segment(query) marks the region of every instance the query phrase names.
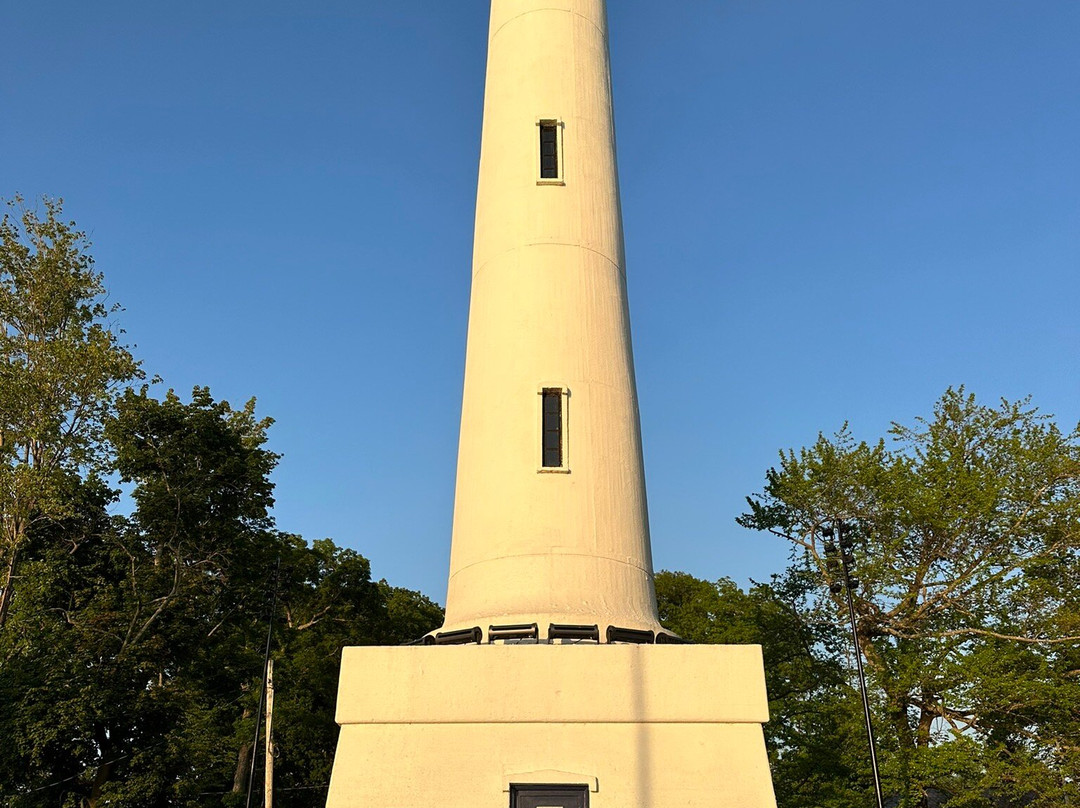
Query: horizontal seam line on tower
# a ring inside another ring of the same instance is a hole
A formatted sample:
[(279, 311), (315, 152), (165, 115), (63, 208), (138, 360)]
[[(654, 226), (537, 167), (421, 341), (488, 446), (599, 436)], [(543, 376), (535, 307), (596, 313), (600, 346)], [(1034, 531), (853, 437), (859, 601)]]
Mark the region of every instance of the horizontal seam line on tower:
[(533, 13), (544, 11), (554, 11), (572, 14), (584, 20), (599, 32), (604, 37), (604, 31), (592, 19), (570, 9), (554, 7), (543, 7), (522, 12), (507, 20), (498, 27), (489, 37), (489, 42), (494, 41), (495, 37), (508, 25), (522, 17), (526, 16)]
[(640, 565), (618, 558), (593, 553), (571, 552), (561, 553), (530, 553), (510, 554), (476, 561), (459, 568), (450, 575), (451, 580), (460, 573), (473, 567), (486, 563), (490, 563), (508, 558), (528, 558), (552, 556), (568, 556), (590, 558), (598, 558), (632, 567), (648, 574), (648, 570)]
[(584, 245), (565, 242), (541, 241), (533, 241), (506, 250), (487, 260), (473, 272), (473, 278), (477, 277), (492, 263), (516, 251), (533, 246), (562, 246), (579, 248), (597, 255), (605, 260), (621, 274), (626, 273), (619, 263), (603, 252)]

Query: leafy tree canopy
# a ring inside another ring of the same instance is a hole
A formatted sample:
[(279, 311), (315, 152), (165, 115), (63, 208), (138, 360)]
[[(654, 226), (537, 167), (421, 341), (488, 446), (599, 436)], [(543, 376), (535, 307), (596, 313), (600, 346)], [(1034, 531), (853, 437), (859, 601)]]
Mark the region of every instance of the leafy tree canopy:
[(0, 736), (20, 740), (0, 747), (0, 801), (11, 806), (118, 804), (136, 806), (241, 804), (245, 795), (261, 687), (263, 648), (269, 626), (277, 669), (278, 805), (321, 805), (338, 732), (333, 719), (341, 647), (348, 645), (405, 642), (439, 625), (442, 610), (423, 596), (371, 580), (368, 560), (325, 539), (308, 545), (301, 538), (276, 531), (268, 515), (273, 490), (268, 476), (278, 458), (264, 448), (268, 420), (256, 418), (253, 400), (238, 411), (197, 387), (188, 403), (170, 391), (159, 401), (144, 390), (124, 393), (104, 430), (115, 450), (115, 467), (133, 486), (134, 512), (128, 517), (110, 517), (105, 509), (116, 495), (94, 478), (75, 485), (67, 516), (34, 526), (24, 546), (20, 591), (0, 640), (0, 701), (12, 707), (0, 713)]
[(739, 520), (746, 527), (773, 532), (792, 543), (794, 569), (817, 583), (809, 605), (841, 620), (845, 609), (835, 564), (827, 557), (822, 529), (842, 520), (854, 525), (858, 637), (876, 695), (887, 784), (903, 806), (920, 804), (931, 791), (952, 795), (950, 806), (988, 805), (991, 798), (1017, 804), (1060, 805), (1077, 800), (1076, 783), (1080, 775), (1080, 565), (1080, 431), (1065, 433), (1026, 401), (984, 405), (962, 389), (949, 389), (934, 407), (933, 415), (910, 426), (893, 425), (890, 442), (855, 442), (847, 428), (798, 452), (783, 452), (779, 466), (767, 472), (765, 492), (749, 500), (750, 511)]
[(107, 319), (117, 308), (106, 306), (102, 273), (96, 272), (85, 234), (63, 220), (61, 200), (44, 199), (44, 215), (25, 207), (17, 196), (0, 220), (0, 563), (0, 630), (6, 620), (15, 585), (19, 553), (30, 527), (37, 522), (59, 518), (71, 513), (73, 475), (102, 471), (108, 453), (100, 434), (119, 388), (142, 375), (139, 364), (119, 341), (119, 333)]

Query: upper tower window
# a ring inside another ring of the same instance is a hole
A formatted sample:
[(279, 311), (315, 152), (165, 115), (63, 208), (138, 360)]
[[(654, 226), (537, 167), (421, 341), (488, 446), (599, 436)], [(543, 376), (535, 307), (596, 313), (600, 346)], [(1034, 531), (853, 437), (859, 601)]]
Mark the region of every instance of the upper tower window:
[(538, 184), (563, 184), (563, 123), (556, 119), (538, 119), (537, 124), (539, 136), (538, 151)]

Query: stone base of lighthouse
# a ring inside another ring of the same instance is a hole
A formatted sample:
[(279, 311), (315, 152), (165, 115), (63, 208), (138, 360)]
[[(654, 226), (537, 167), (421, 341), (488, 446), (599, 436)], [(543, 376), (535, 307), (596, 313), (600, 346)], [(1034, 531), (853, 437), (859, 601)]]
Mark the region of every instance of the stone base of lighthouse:
[(497, 645), (344, 648), (337, 711), (340, 734), (327, 804), (329, 808), (509, 808), (776, 808), (761, 726), (768, 714), (760, 646), (573, 644)]

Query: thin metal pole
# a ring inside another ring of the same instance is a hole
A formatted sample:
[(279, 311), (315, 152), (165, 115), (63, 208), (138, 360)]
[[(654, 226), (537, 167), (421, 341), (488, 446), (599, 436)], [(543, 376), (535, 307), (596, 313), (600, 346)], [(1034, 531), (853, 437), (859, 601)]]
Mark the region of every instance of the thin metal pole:
[(880, 780), (870, 708), (858, 632), (856, 615), (852, 595), (851, 578), (844, 547), (842, 543), (840, 557), (844, 575), (845, 591), (850, 623), (855, 649), (855, 655), (866, 728), (868, 739), (875, 794), (878, 808), (883, 808), (883, 798)]
[(263, 676), (263, 686), (261, 690), (256, 716), (254, 741), (251, 750), (251, 758), (245, 807), (251, 808), (251, 801), (262, 718), (263, 703), (267, 692), (266, 684), (270, 655), (270, 650), (272, 637), (273, 619), (276, 607), (280, 566), (280, 554), (275, 565), (274, 586), (268, 622), (264, 655)]

